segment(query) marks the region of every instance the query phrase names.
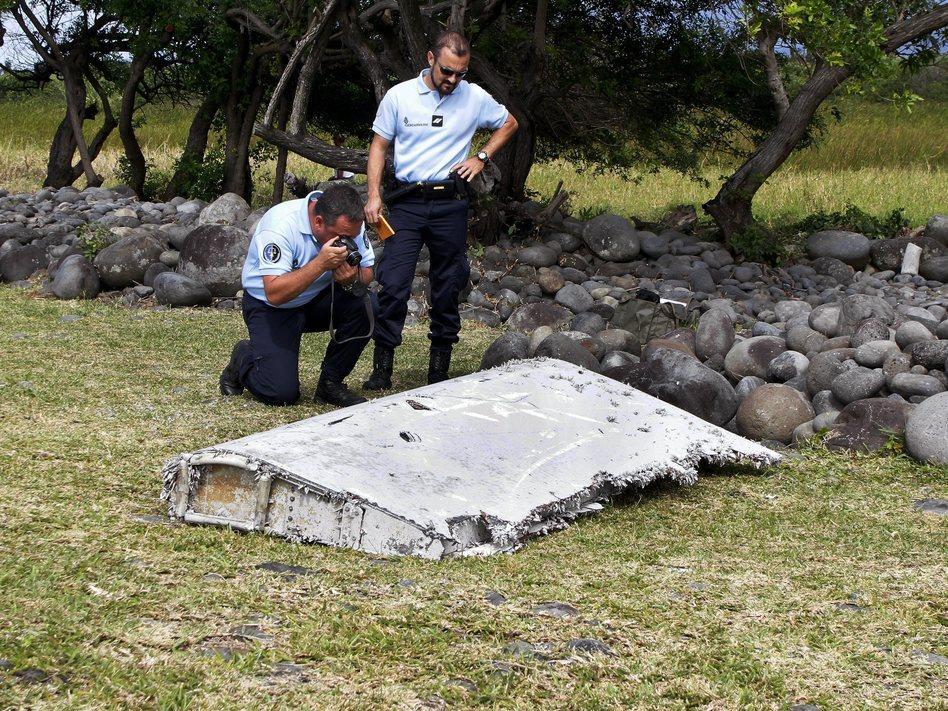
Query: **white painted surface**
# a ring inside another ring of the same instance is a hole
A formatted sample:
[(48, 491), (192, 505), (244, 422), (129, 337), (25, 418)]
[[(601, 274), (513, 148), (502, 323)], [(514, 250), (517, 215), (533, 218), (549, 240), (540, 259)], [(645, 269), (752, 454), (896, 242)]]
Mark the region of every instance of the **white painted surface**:
[(901, 273), (909, 275), (917, 275), (919, 270), (922, 252), (922, 248), (918, 245), (913, 243), (908, 243), (905, 250), (901, 267)]
[(700, 461), (771, 463), (779, 457), (774, 452), (618, 382), (554, 359), (519, 362), (380, 399), (235, 440), (190, 455), (207, 461), (219, 456), (238, 455), (252, 463), (263, 463), (271, 476), (286, 475), (293, 483), (355, 500), (417, 527), (432, 539), (445, 541), (449, 554), (475, 545), (458, 534), (459, 521), (479, 522), (490, 531), (490, 543), (480, 553), (515, 547), (527, 534), (540, 532), (544, 519), (595, 509), (590, 504), (630, 485), (643, 485), (661, 477), (692, 484)]

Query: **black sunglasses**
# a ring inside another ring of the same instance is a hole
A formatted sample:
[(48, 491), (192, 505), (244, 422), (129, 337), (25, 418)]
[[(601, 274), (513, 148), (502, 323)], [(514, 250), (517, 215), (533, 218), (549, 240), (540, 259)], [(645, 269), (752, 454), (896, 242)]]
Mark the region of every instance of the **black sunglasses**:
[(439, 63), (438, 62), (438, 66), (441, 72), (447, 77), (457, 76), (459, 80), (460, 79), (464, 79), (467, 74), (468, 74), (469, 70), (465, 70), (461, 71), (448, 69)]

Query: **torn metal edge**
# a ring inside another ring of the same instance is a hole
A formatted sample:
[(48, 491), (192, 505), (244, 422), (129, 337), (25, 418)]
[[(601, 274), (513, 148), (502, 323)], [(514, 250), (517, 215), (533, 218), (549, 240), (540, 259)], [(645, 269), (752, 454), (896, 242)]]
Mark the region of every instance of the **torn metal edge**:
[[(601, 472), (589, 486), (564, 499), (536, 507), (517, 523), (484, 515), (476, 523), (483, 523), (489, 534), (490, 542), (466, 546), (427, 526), (395, 514), (376, 503), (350, 493), (326, 489), (302, 480), (291, 472), (262, 460), (215, 448), (204, 449), (167, 460), (162, 470), (163, 485), (161, 499), (167, 502), (169, 518), (183, 519), (189, 504), (199, 485), (204, 466), (213, 464), (233, 466), (253, 473), (256, 484), (265, 479), (267, 486), (258, 488), (258, 498), (273, 479), (282, 479), (304, 494), (316, 493), (342, 505), (353, 503), (377, 510), (413, 527), (443, 547), (442, 557), (488, 555), (500, 552), (512, 552), (520, 548), (531, 538), (563, 529), (580, 516), (595, 513), (614, 496), (634, 487), (642, 488), (661, 480), (670, 480), (684, 486), (697, 482), (699, 466), (733, 464), (760, 468), (780, 462), (780, 454), (764, 449), (755, 453), (742, 452), (733, 446), (716, 446), (710, 451), (699, 451), (696, 443), (684, 457), (672, 458), (667, 464), (642, 470), (617, 473)], [(240, 530), (265, 531), (265, 522), (258, 514), (252, 526), (236, 525), (232, 522), (206, 520), (193, 522), (225, 524)], [(286, 540), (307, 543), (317, 542), (287, 533)], [(266, 510), (266, 501), (261, 501), (257, 511)]]

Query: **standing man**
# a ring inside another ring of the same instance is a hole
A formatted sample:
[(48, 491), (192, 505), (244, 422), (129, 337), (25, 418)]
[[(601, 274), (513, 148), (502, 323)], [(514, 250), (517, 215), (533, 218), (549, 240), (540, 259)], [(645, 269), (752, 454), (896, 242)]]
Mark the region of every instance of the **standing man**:
[[(373, 280), (374, 253), (364, 231), (362, 200), (350, 185), (332, 183), (322, 192), (311, 192), (306, 198), (282, 202), (266, 212), (256, 227), (242, 272), (243, 314), (250, 337), (235, 344), (230, 361), (219, 377), (222, 395), (240, 395), (246, 387), (260, 401), (273, 405), (293, 404), (300, 398), (298, 365), (302, 333), (330, 330), (330, 339), (321, 368), (315, 397), (331, 405), (347, 406), (367, 401), (349, 390), (344, 383), (369, 340), (371, 328), (370, 303), (363, 287)], [(354, 240), (359, 256), (350, 258), (358, 265), (347, 263), (348, 248), (336, 242), (340, 237)]]
[[(372, 374), (363, 387), (368, 390), (390, 389), (395, 350), (401, 343), (411, 285), (422, 244), (427, 245), (430, 253), (429, 275), (431, 290), (429, 384), (447, 379), (453, 343), (457, 342), (461, 324), (458, 309), (460, 291), (468, 281), (470, 271), (466, 253), (468, 204), (467, 185), (517, 130), (517, 120), (481, 87), (464, 81), (470, 63), (470, 44), (457, 32), (443, 32), (427, 55), (429, 66), (415, 79), (400, 83), (387, 92), (379, 106), (373, 126), (374, 136), (369, 153), (367, 170), (368, 198), (364, 213), (369, 223), (377, 222), (382, 209), (381, 183), (388, 146), (394, 141), (395, 186), (388, 201), (389, 219), (396, 233), (387, 240), (377, 277), (380, 287)], [(468, 157), (474, 132), (482, 127), (495, 130), (486, 145), (475, 157)]]

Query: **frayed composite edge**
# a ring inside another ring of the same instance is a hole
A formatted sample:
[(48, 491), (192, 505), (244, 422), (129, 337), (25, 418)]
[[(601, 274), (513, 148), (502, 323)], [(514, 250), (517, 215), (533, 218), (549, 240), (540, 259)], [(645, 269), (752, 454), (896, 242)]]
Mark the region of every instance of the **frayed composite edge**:
[[(353, 502), (379, 510), (418, 529), (431, 539), (440, 541), (447, 552), (446, 557), (512, 552), (522, 547), (527, 540), (563, 529), (580, 516), (594, 513), (586, 510), (592, 504), (601, 504), (634, 487), (642, 488), (661, 480), (669, 480), (682, 485), (693, 485), (697, 480), (700, 465), (748, 464), (758, 468), (775, 464), (781, 460), (780, 455), (751, 442), (754, 451), (744, 451), (733, 445), (724, 445), (704, 450), (696, 443), (686, 455), (659, 466), (613, 474), (607, 471), (600, 472), (590, 485), (568, 497), (536, 508), (517, 523), (490, 516), (479, 517), (489, 532), (491, 541), (458, 549), (458, 542), (437, 530), (393, 513), (381, 506), (356, 495), (317, 487), (270, 463), (235, 452), (213, 448), (179, 456), (167, 461), (162, 470), (163, 485), (161, 499), (167, 502), (169, 517), (176, 518), (174, 496), (182, 463), (187, 467), (189, 499), (193, 496), (200, 481), (203, 466), (214, 462), (233, 463), (254, 470), (255, 480), (263, 476), (284, 479), (305, 494), (314, 493), (339, 503)], [(316, 542), (291, 533), (283, 538), (294, 542)], [(192, 464), (193, 459), (201, 459), (200, 463)]]

